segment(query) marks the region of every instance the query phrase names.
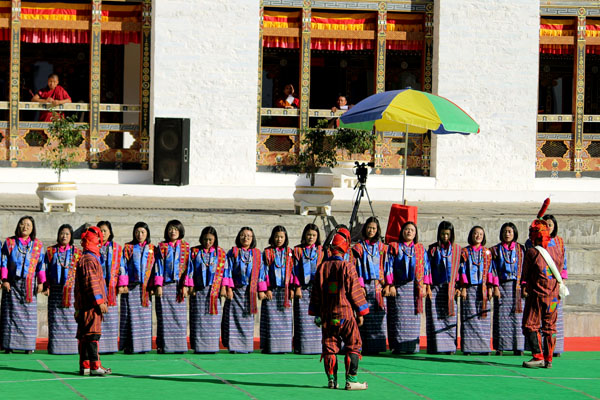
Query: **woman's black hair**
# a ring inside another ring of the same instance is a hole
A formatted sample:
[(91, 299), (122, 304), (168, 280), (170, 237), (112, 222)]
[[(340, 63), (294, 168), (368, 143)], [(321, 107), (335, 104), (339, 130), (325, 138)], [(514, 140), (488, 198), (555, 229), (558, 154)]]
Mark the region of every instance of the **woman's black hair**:
[(554, 228), (550, 235), (552, 238), (556, 237), (558, 232), (558, 224), (556, 219), (553, 215), (549, 214), (547, 214), (543, 216), (543, 220), (552, 220), (554, 225)]
[(285, 233), (285, 239), (284, 243), (282, 247), (285, 248), (288, 246), (289, 242), (288, 235), (287, 231), (284, 226), (280, 225), (276, 225), (273, 229), (268, 242), (270, 246), (275, 247), (276, 247), (274, 240), (275, 234), (281, 232)]
[(64, 224), (60, 226), (57, 233), (57, 245), (60, 241), (60, 234), (63, 229), (68, 229), (70, 233), (70, 240), (69, 245), (72, 246), (73, 246), (74, 240), (73, 229), (71, 225), (69, 224)]
[(507, 227), (512, 228), (514, 235), (514, 237), (511, 243), (513, 242), (517, 242), (518, 238), (518, 232), (517, 228), (514, 223), (510, 222), (505, 222), (501, 227), (499, 235), (500, 242), (503, 242), (503, 232)]
[(239, 231), (236, 237), (235, 243), (236, 247), (242, 248), (241, 243), (240, 236), (243, 231), (247, 230), (251, 232), (252, 232), (252, 241), (249, 247), (250, 249), (254, 249), (256, 246), (256, 236), (252, 228), (250, 227), (242, 227)]
[(199, 239), (200, 243), (202, 243), (202, 239), (205, 235), (212, 234), (215, 238), (213, 246), (216, 248), (214, 249), (218, 248), (218, 237), (217, 232), (215, 228), (211, 226), (206, 226), (201, 232)]
[(441, 241), (441, 232), (444, 230), (450, 230), (450, 238), (449, 242), (454, 244), (455, 240), (455, 237), (454, 228), (452, 223), (448, 221), (443, 221), (438, 225), (437, 236), (437, 241)]
[(114, 238), (114, 236), (112, 226), (110, 222), (106, 220), (104, 221), (99, 221), (96, 226), (100, 228), (102, 226), (107, 226), (109, 230), (110, 234), (108, 238), (104, 238), (105, 242), (112, 242)]
[(301, 246), (306, 246), (306, 242), (305, 237), (308, 232), (308, 231), (312, 230), (317, 232), (317, 238), (315, 244), (316, 245), (321, 245), (320, 233), (319, 229), (316, 224), (310, 223), (304, 227), (302, 234), (301, 241)]
[(413, 243), (416, 244), (418, 243), (418, 229), (417, 225), (413, 222), (412, 221), (408, 221), (404, 223), (401, 228), (399, 239), (400, 242), (404, 242), (403, 231), (404, 233), (404, 228), (409, 225), (410, 225), (414, 226), (415, 230), (415, 238), (413, 239)]
[(469, 245), (473, 246), (476, 244), (475, 243), (472, 237), (476, 229), (481, 229), (483, 233), (483, 238), (481, 244), (481, 246), (485, 246), (486, 242), (486, 236), (484, 228), (480, 226), (473, 226), (469, 232), (468, 237), (468, 241)]
[(145, 222), (140, 221), (135, 224), (133, 230), (132, 234), (133, 238), (132, 242), (133, 244), (137, 244), (139, 243), (135, 237), (135, 233), (138, 228), (142, 228), (146, 230), (147, 234), (146, 242), (151, 244), (151, 235), (150, 230), (148, 226)]
[(36, 239), (36, 227), (35, 222), (32, 216), (24, 216), (19, 219), (19, 220), (15, 229), (15, 237), (18, 237), (17, 238), (21, 237), (21, 231), (19, 227), (20, 224), (26, 219), (30, 220), (32, 224), (32, 231), (29, 237), (32, 241)]
[(371, 223), (375, 223), (377, 227), (377, 230), (375, 235), (371, 240), (375, 241), (379, 241), (381, 237), (381, 229), (380, 224), (377, 218), (373, 216), (372, 216), (367, 219), (363, 225), (361, 232), (362, 239), (366, 239), (367, 226)]
[(174, 227), (179, 231), (179, 235), (178, 240), (183, 239), (185, 235), (185, 229), (182, 223), (178, 220), (174, 219), (175, 220), (171, 220), (166, 224), (164, 232), (164, 240), (167, 242), (171, 241), (168, 233), (169, 229), (170, 226)]

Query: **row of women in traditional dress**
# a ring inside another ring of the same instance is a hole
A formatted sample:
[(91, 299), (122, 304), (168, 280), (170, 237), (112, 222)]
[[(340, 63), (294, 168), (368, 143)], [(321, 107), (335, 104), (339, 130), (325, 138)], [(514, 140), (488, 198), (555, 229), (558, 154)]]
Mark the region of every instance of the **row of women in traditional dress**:
[[(220, 340), (231, 352), (253, 352), (254, 316), (258, 310), (258, 299), (262, 299), (260, 323), (260, 345), (263, 352), (280, 353), (293, 351), (304, 354), (321, 353), (321, 332), (308, 314), (312, 280), (318, 266), (328, 253), (322, 246), (318, 227), (312, 223), (305, 226), (299, 246), (289, 247), (287, 232), (283, 226), (274, 227), (265, 251), (256, 250), (256, 238), (250, 226), (240, 229), (233, 248), (226, 253), (218, 244), (217, 230), (207, 226), (201, 233), (199, 246), (192, 247), (183, 240), (185, 231), (182, 223), (173, 219), (165, 228), (163, 241), (156, 246), (151, 243), (149, 227), (141, 221), (134, 226), (132, 241), (122, 247), (114, 241), (110, 221), (98, 222), (106, 240), (100, 252), (110, 307), (103, 322), (100, 352), (143, 353), (152, 350), (152, 294), (156, 303), (157, 325), (157, 347), (159, 352), (187, 352), (187, 307), (184, 298), (189, 297), (190, 345), (195, 352), (218, 352)], [(361, 328), (364, 354), (386, 351), (386, 339), (394, 353), (418, 352), (421, 318), (425, 310), (428, 352), (456, 352), (457, 320), (455, 297), (461, 297), (461, 349), (465, 352), (489, 352), (490, 328), (488, 313), (494, 299), (494, 348), (498, 351), (522, 352), (520, 278), (525, 247), (517, 243), (518, 233), (513, 223), (505, 223), (500, 230), (500, 243), (487, 250), (484, 229), (475, 226), (469, 234), (469, 245), (462, 250), (455, 242), (453, 225), (445, 221), (439, 225), (437, 241), (426, 250), (419, 242), (417, 226), (410, 221), (404, 224), (397, 242), (384, 245), (378, 220), (370, 217), (362, 228), (362, 238), (345, 257), (355, 264), (371, 310)], [(74, 268), (81, 253), (73, 244), (73, 231), (69, 225), (60, 226), (56, 244), (45, 250), (35, 235), (35, 223), (32, 217), (22, 217), (13, 235), (3, 243), (0, 267), (3, 291), (0, 324), (0, 347), (5, 350), (34, 351), (37, 329), (36, 292), (49, 295), (48, 310), (49, 352), (56, 354), (77, 353), (72, 303)], [(556, 236), (557, 224), (552, 216), (546, 216), (554, 225), (552, 245), (564, 247), (563, 240)], [(121, 294), (120, 315), (117, 311), (117, 294)], [(555, 352), (562, 352), (562, 343), (559, 339)], [(220, 308), (219, 297), (225, 297), (224, 308)], [(566, 259), (561, 271), (566, 279)]]

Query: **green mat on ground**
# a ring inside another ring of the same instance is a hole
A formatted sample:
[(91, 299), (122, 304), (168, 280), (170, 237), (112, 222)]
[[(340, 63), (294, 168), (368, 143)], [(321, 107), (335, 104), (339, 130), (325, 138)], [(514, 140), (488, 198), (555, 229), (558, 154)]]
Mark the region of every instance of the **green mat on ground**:
[[(0, 354), (0, 394), (2, 399), (82, 399), (149, 399), (167, 400), (174, 398), (239, 399), (320, 398), (335, 399), (341, 398), (364, 399), (378, 397), (384, 399), (399, 395), (403, 399), (420, 398), (443, 399), (581, 399), (600, 398), (600, 352), (569, 352), (555, 359), (552, 369), (523, 369), (520, 364), (529, 357), (458, 355), (449, 356), (420, 354), (409, 356), (394, 356), (389, 353), (379, 356), (364, 356), (359, 365), (359, 381), (368, 381), (368, 390), (349, 393), (341, 389), (331, 390), (325, 388), (327, 382), (319, 356), (250, 354), (229, 354), (224, 352), (214, 355), (183, 354), (173, 355), (160, 355), (153, 353), (141, 355), (128, 355), (118, 354), (102, 356), (103, 365), (112, 368), (113, 374), (106, 377), (83, 377), (78, 375), (78, 356), (61, 356), (49, 355), (45, 352), (36, 352), (30, 355), (18, 354)], [(340, 388), (344, 383), (343, 357), (338, 357)]]

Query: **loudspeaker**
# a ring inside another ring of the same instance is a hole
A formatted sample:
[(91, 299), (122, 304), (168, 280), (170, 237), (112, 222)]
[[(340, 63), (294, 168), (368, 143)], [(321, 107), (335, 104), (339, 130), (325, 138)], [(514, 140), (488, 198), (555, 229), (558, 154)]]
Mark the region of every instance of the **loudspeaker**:
[(189, 157), (190, 135), (190, 120), (186, 118), (155, 118), (154, 162), (154, 184), (161, 185), (189, 185)]

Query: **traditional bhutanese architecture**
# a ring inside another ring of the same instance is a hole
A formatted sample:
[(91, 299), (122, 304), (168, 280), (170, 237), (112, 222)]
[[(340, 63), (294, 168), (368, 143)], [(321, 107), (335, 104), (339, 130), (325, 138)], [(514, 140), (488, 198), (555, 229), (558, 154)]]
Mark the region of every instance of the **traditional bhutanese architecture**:
[[(448, 97), (472, 115), (481, 124), (481, 133), (475, 136), (415, 134), (408, 135), (408, 191), (412, 199), (533, 200), (539, 192), (586, 193), (583, 198), (593, 201), (600, 189), (594, 178), (600, 177), (600, 8), (598, 1), (462, 0), (373, 0), (351, 1), (290, 0), (215, 0), (43, 1), (31, 2), (0, 0), (0, 168), (4, 182), (19, 184), (52, 178), (49, 170), (41, 168), (40, 154), (47, 141), (47, 124), (36, 119), (45, 106), (30, 99), (43, 86), (50, 71), (56, 73), (74, 101), (59, 108), (77, 116), (88, 128), (77, 151), (78, 168), (71, 171), (71, 178), (82, 183), (89, 179), (102, 183), (149, 183), (153, 172), (154, 122), (157, 117), (178, 117), (191, 119), (190, 182), (192, 186), (226, 185), (234, 188), (227, 193), (242, 196), (234, 187), (280, 190), (294, 186), (294, 169), (303, 131), (319, 119), (340, 116), (330, 110), (339, 95), (345, 95), (352, 105), (373, 93), (410, 87)], [(403, 132), (379, 132), (376, 146), (362, 158), (376, 163), (368, 183), (381, 197), (394, 199), (401, 184), (405, 137)], [(294, 85), (298, 108), (278, 108), (286, 84)]]

